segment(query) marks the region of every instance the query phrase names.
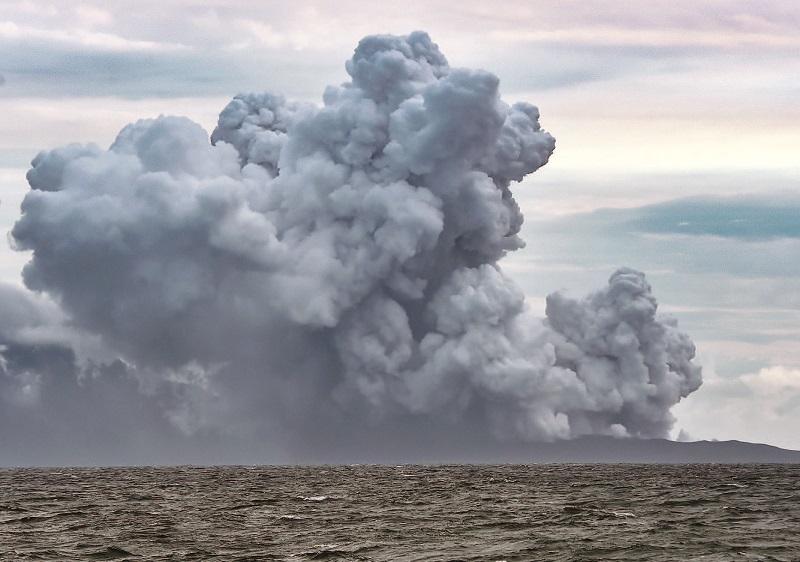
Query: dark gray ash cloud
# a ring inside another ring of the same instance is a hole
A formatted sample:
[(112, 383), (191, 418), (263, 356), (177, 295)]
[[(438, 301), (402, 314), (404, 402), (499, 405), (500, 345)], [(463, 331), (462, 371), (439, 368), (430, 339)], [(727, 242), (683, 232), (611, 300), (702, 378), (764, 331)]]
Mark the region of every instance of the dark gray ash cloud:
[[(661, 319), (644, 274), (627, 268), (615, 272), (606, 287), (579, 301), (557, 294), (549, 296), (546, 320), (529, 313), (522, 292), (499, 268), (501, 257), (525, 245), (518, 235), (523, 218), (510, 187), (546, 163), (555, 148), (554, 139), (540, 127), (538, 108), (526, 103), (505, 104), (498, 95), (498, 79), (489, 72), (452, 68), (425, 32), (406, 36), (370, 36), (361, 41), (346, 66), (352, 81), (325, 90), (323, 107), (293, 103), (273, 94), (238, 95), (222, 112), (211, 140), (200, 126), (180, 116), (143, 120), (124, 128), (109, 149), (74, 144), (39, 154), (27, 176), (31, 187), (12, 235), (17, 248), (34, 252), (23, 273), (27, 288), (50, 296), (63, 309), (64, 325), (97, 337), (120, 360), (103, 363), (88, 379), (64, 349), (60, 378), (91, 380), (87, 392), (102, 384), (140, 402), (150, 425), (157, 419), (184, 433), (188, 441), (209, 434), (224, 442), (260, 443), (263, 460), (330, 458), (343, 452), (388, 449), (412, 459), (444, 442), (459, 442), (467, 450), (482, 442), (550, 440), (592, 434), (663, 437), (673, 424), (670, 408), (702, 383), (691, 340), (670, 321)], [(5, 383), (38, 369), (6, 358)], [(59, 377), (47, 374), (38, 378), (43, 387)], [(100, 425), (107, 412), (86, 415)], [(17, 340), (9, 334), (4, 357)]]

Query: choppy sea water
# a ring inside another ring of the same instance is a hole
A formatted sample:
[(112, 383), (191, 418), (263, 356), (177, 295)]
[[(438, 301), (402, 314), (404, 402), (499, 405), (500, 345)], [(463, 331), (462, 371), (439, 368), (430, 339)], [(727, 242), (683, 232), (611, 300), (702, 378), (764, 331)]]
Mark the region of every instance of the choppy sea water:
[(275, 560), (430, 561), (481, 560), (495, 561), (650, 560), (800, 560), (800, 465), (506, 465), (502, 466), (381, 466), (33, 469), (0, 470), (0, 560), (204, 560), (247, 561)]

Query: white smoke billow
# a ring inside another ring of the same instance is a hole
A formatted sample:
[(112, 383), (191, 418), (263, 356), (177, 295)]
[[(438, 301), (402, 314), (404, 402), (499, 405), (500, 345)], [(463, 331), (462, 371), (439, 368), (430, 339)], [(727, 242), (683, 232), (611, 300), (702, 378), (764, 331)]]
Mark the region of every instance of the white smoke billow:
[(222, 112), (210, 140), (203, 128), (186, 118), (170, 117), (139, 121), (124, 128), (109, 149), (74, 145), (40, 153), (27, 176), (31, 187), (12, 235), (17, 248), (34, 252), (23, 274), (27, 287), (53, 297), (76, 328), (97, 336), (124, 361), (128, 375), (172, 423), (190, 432), (216, 431), (289, 436), (283, 441), (329, 444), (354, 433), (384, 437), (428, 427), (434, 432), (485, 431), (493, 438), (530, 441), (598, 434), (664, 437), (673, 424), (670, 408), (702, 383), (692, 343), (672, 322), (660, 320), (645, 275), (625, 268), (615, 272), (606, 287), (580, 301), (551, 294), (544, 321), (528, 312), (521, 290), (501, 272), (498, 260), (524, 245), (518, 235), (523, 219), (509, 187), (548, 162), (556, 143), (540, 126), (538, 109), (526, 103), (508, 105), (499, 98), (497, 77), (487, 72), (452, 68), (425, 32), (403, 36), (370, 36), (361, 41), (346, 66), (352, 82), (325, 89), (323, 106), (292, 103), (272, 94), (238, 95)]

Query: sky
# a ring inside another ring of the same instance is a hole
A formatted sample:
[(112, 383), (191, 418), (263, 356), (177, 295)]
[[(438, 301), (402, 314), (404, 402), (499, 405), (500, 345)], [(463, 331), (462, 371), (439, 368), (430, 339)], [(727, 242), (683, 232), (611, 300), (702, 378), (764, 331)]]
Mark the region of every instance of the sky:
[[(502, 268), (522, 289), (532, 310), (544, 316), (546, 296), (557, 289), (578, 297), (603, 285), (620, 265), (644, 271), (661, 306), (695, 340), (704, 385), (672, 409), (677, 418), (672, 434), (695, 439), (740, 439), (800, 449), (800, 217), (800, 8), (794, 1), (676, 1), (665, 3), (626, 1), (538, 2), (406, 2), (386, 5), (362, 2), (195, 2), (186, 0), (77, 2), (0, 1), (0, 221), (0, 230), (11, 231), (28, 188), (24, 175), (38, 151), (78, 141), (108, 147), (123, 126), (146, 116), (185, 115), (212, 132), (221, 110), (235, 93), (274, 91), (301, 102), (320, 103), (324, 87), (349, 80), (343, 63), (363, 36), (376, 33), (406, 34), (418, 29), (427, 31), (454, 67), (486, 69), (499, 77), (503, 100), (532, 102), (540, 109), (542, 126), (556, 138), (556, 149), (548, 163), (512, 189), (526, 219), (521, 234), (527, 245), (502, 260)], [(0, 281), (22, 287), (20, 272), (31, 252), (13, 250), (10, 243), (0, 248)], [(87, 349), (100, 345), (88, 335), (80, 344)]]

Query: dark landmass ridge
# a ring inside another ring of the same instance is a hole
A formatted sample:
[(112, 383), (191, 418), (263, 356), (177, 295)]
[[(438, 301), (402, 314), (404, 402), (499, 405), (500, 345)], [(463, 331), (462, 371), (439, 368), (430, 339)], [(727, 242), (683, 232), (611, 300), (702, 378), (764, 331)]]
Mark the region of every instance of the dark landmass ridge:
[(800, 451), (791, 450), (765, 444), (745, 442), (736, 440), (680, 442), (663, 439), (636, 439), (593, 436), (549, 443), (537, 443), (532, 446), (531, 462), (617, 463), (800, 463)]

